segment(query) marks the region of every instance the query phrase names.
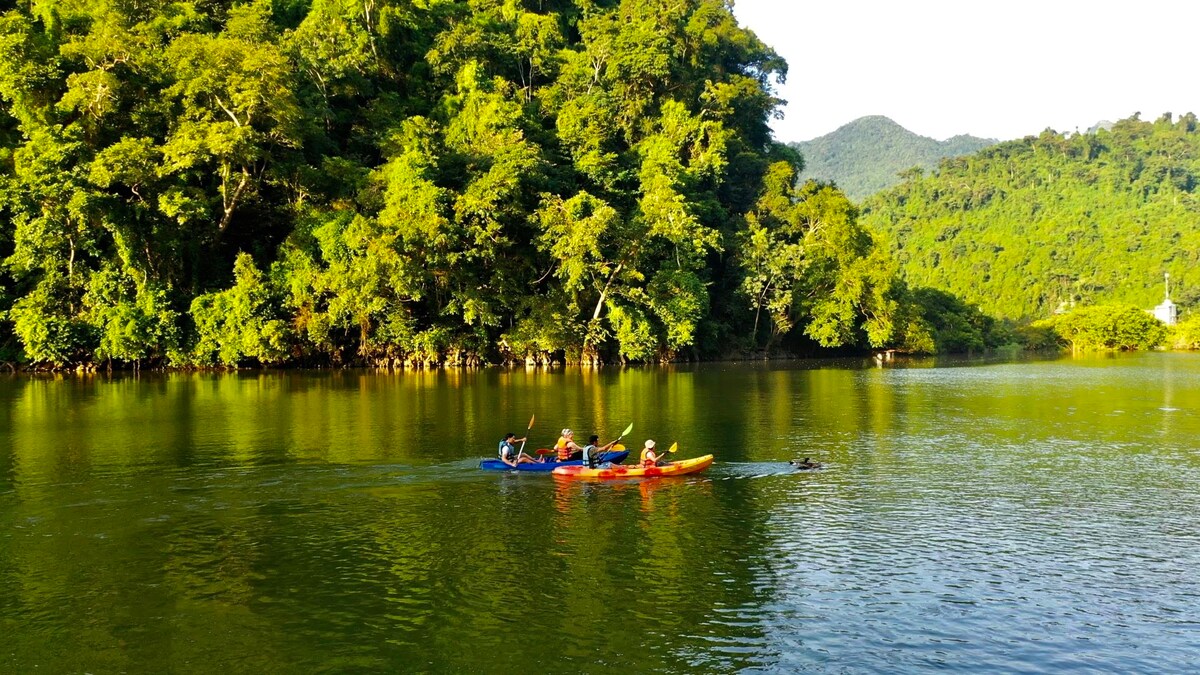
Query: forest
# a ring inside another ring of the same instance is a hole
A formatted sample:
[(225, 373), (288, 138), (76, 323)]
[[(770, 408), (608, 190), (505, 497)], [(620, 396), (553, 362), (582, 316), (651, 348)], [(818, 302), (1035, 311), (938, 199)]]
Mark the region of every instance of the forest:
[(999, 318), (1023, 322), (1034, 321), (1071, 308), (1110, 304), (1152, 308), (1164, 299), (1164, 273), (1170, 273), (1172, 299), (1185, 314), (1200, 300), (1200, 134), (1195, 114), (1175, 116), (1168, 113), (1151, 122), (1135, 116), (1085, 134), (1046, 133), (992, 146), (972, 155), (943, 160), (935, 173), (912, 169), (903, 183), (863, 202), (863, 222), (887, 241), (909, 284), (943, 289)]
[[(1188, 289), (1195, 287), (1196, 231), (1184, 223), (1195, 208), (1195, 120), (1119, 123), (1109, 132), (1070, 138), (1049, 134), (944, 162), (936, 174), (910, 173), (901, 187), (866, 202), (865, 213), (833, 183), (798, 180), (804, 159), (770, 134), (788, 64), (735, 20), (727, 0), (309, 0), (201, 1), (46, 0), (6, 10), (0, 25), (0, 364), (27, 369), (291, 366), (427, 367), (505, 363), (640, 363), (888, 348), (917, 352), (974, 351), (1022, 339), (1011, 319), (1034, 319), (1067, 299), (1141, 299), (1160, 256)], [(1114, 238), (1136, 256), (1136, 275), (1115, 279), (1112, 255), (1090, 269), (1083, 258), (1094, 250), (1114, 255)], [(1037, 231), (1069, 239), (1051, 247), (1032, 235)]]
[(649, 362), (790, 350), (884, 346), (901, 338), (905, 325), (926, 328), (887, 254), (859, 222), (857, 208), (833, 185), (795, 181), (802, 160), (772, 137), (768, 122), (781, 108), (774, 89), (788, 73), (783, 59), (737, 23), (725, 0), (313, 0), (199, 1), (47, 0), (23, 4), (0, 15), (0, 360), (26, 367), (345, 366), (425, 366), (515, 362)]

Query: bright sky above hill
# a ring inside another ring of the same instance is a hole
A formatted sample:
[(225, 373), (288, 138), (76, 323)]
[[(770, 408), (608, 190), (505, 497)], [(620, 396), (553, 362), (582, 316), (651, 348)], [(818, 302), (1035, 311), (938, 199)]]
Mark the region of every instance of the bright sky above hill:
[(806, 140), (823, 135), (861, 116), (884, 115), (912, 131), (941, 140), (962, 133), (1005, 140), (1036, 134), (1049, 127), (1061, 132), (1086, 129), (1101, 120), (1115, 121), (1141, 111), (1141, 119), (1157, 119), (1163, 112), (1200, 114), (1200, 87), (1196, 84), (1197, 30), (1200, 26), (1200, 0), (1158, 0), (1142, 3), (1106, 3), (1076, 0), (821, 0), (734, 0), (737, 18), (789, 61), (789, 78), (779, 93), (787, 102), (784, 119), (772, 123), (778, 140), (786, 142)]

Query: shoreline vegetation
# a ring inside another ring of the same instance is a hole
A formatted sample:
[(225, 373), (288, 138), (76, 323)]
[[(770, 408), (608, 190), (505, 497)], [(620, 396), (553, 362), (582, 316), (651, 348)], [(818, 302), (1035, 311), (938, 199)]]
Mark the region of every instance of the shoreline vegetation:
[(465, 361), (428, 363), (396, 360), (371, 363), (345, 363), (337, 365), (299, 362), (184, 365), (155, 364), (144, 367), (136, 362), (98, 363), (82, 363), (67, 365), (0, 362), (0, 372), (14, 375), (139, 373), (203, 373), (324, 370), (346, 371), (427, 372), (442, 370), (558, 370), (571, 368), (594, 369), (613, 367), (664, 367), (710, 363), (816, 362), (824, 360), (873, 360), (877, 365), (893, 364), (898, 361), (948, 356), (985, 358), (1004, 354), (1025, 353), (1042, 357), (1071, 354), (1110, 353), (1137, 351), (1200, 351), (1200, 321), (1193, 322), (1185, 331), (1163, 331), (1164, 341), (1152, 345), (1137, 337), (1131, 345), (1098, 344), (1081, 337), (1074, 341), (1046, 327), (1047, 321), (1023, 329), (1018, 341), (978, 350), (927, 352), (892, 349), (799, 355), (783, 352), (736, 355), (702, 359), (679, 359), (667, 361), (613, 363), (572, 361), (560, 359), (493, 362)]
[(860, 218), (860, 210), (835, 184), (797, 181), (804, 159), (772, 137), (768, 121), (781, 111), (775, 88), (787, 76), (787, 63), (735, 20), (725, 1), (553, 0), (533, 3), (289, 0), (212, 3), (88, 1), (29, 3), (0, 14), (0, 359), (11, 370), (187, 369), (253, 367), (350, 367), (427, 368), (558, 362), (585, 365), (719, 360), (733, 355), (983, 351), (1008, 344), (1083, 344), (1088, 338), (990, 316), (957, 294), (907, 282), (901, 267), (914, 253), (898, 254)]

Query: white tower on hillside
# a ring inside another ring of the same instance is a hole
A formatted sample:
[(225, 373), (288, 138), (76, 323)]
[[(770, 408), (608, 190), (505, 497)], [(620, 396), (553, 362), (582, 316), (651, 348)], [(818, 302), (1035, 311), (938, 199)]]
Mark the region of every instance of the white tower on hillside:
[(1164, 301), (1153, 309), (1153, 315), (1168, 326), (1172, 326), (1176, 324), (1178, 319), (1178, 307), (1170, 300), (1169, 291), (1169, 273), (1165, 273), (1165, 297)]

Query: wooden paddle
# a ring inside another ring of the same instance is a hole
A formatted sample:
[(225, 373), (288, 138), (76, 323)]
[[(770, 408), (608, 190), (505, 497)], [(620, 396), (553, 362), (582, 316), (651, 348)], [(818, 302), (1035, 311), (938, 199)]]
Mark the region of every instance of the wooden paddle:
[(519, 462), (521, 455), (522, 457), (524, 447), (529, 433), (534, 425), (536, 415), (531, 415), (531, 419), (527, 428), (527, 433), (524, 440), (522, 442), (517, 457), (517, 461)]

